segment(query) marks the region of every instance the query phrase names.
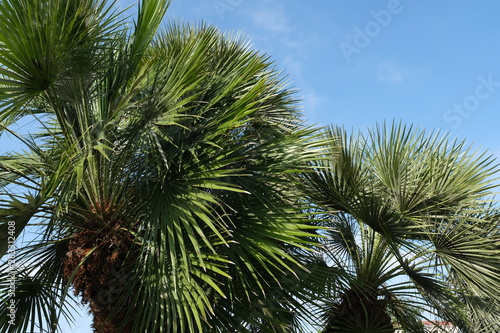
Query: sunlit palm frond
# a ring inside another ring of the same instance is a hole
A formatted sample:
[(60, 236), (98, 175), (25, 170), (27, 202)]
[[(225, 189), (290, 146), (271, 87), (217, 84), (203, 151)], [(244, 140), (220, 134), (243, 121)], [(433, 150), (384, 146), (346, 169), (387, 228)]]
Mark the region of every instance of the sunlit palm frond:
[[(142, 1), (134, 29), (125, 28), (110, 3), (86, 0), (74, 8), (61, 0), (39, 5), (23, 0), (43, 26), (42, 33), (60, 35), (42, 48), (40, 39), (30, 41), (29, 32), (20, 31), (19, 54), (11, 41), (3, 49), (0, 58), (4, 70), (2, 118), (6, 126), (23, 116), (36, 113), (41, 129), (25, 155), (13, 155), (1, 165), (5, 187), (17, 182), (19, 193), (30, 193), (29, 185), (17, 180), (31, 177), (36, 183), (32, 191), (37, 203), (25, 208), (30, 214), (22, 222), (41, 224), (41, 235), (31, 247), (21, 249), (20, 256), (37, 258), (40, 267), (35, 278), (46, 278), (42, 292), (64, 302), (70, 286), (91, 308), (96, 332), (131, 332), (220, 331), (244, 328), (280, 332), (299, 329), (298, 313), (317, 288), (315, 283), (307, 290), (308, 266), (297, 253), (311, 251), (317, 236), (300, 202), (303, 197), (297, 186), (301, 179), (299, 173), (309, 168), (307, 163), (317, 158), (318, 144), (313, 138), (316, 129), (303, 127), (297, 102), (267, 57), (252, 50), (241, 37), (232, 38), (207, 25), (172, 24), (160, 32), (155, 33), (170, 1)], [(25, 78), (21, 71), (30, 66), (28, 45), (46, 56), (43, 69)], [(23, 217), (15, 202), (5, 198), (5, 222)], [(4, 15), (16, 16), (18, 6), (2, 8)], [(40, 317), (37, 322), (57, 323), (57, 318)], [(31, 306), (46, 307), (38, 298), (32, 298)], [(74, 56), (77, 52), (82, 57), (77, 72)], [(28, 317), (19, 317), (21, 327), (27, 327)], [(64, 316), (69, 310), (61, 307), (56, 309)], [(75, 35), (71, 41), (66, 33), (67, 28)], [(68, 20), (58, 24), (62, 12)]]
[[(351, 276), (337, 285), (337, 291), (333, 296), (333, 308), (327, 318), (339, 320), (356, 301), (369, 304), (386, 300), (386, 313), (391, 313), (403, 328), (417, 330), (416, 319), (431, 315), (453, 322), (462, 327), (472, 327), (460, 295), (481, 293), (490, 303), (498, 297), (498, 264), (500, 260), (498, 253), (498, 219), (494, 207), (488, 205), (494, 186), (494, 176), (498, 168), (492, 157), (438, 132), (429, 133), (400, 124), (383, 124), (365, 134), (349, 135), (342, 128), (329, 128), (324, 135), (330, 140), (325, 157), (313, 163), (317, 172), (305, 174), (304, 178), (309, 197), (331, 220), (328, 240), (324, 243), (330, 265), (344, 269)], [(466, 303), (470, 308), (485, 309), (485, 304), (475, 303), (471, 296)], [(372, 284), (384, 290), (383, 296), (369, 288)], [(366, 292), (371, 290), (376, 297), (368, 301)], [(370, 306), (362, 306), (367, 312)]]

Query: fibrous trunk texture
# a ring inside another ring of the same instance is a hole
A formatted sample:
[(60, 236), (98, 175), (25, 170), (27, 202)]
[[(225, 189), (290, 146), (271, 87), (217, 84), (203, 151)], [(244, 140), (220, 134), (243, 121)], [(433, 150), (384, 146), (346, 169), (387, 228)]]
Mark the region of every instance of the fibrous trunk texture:
[(76, 295), (81, 295), (83, 303), (89, 304), (90, 310), (93, 315), (93, 328), (95, 333), (132, 333), (132, 321), (131, 316), (134, 312), (128, 296), (124, 294), (125, 288), (130, 281), (131, 263), (137, 259), (137, 247), (134, 241), (134, 237), (129, 231), (122, 229), (118, 223), (112, 227), (104, 228), (97, 231), (86, 229), (74, 234), (68, 246), (68, 250), (64, 262), (64, 278), (72, 283)]
[(376, 291), (371, 294), (363, 293), (350, 290), (342, 297), (341, 302), (333, 307), (331, 311), (328, 315), (328, 323), (326, 328), (322, 333), (344, 333), (348, 332), (365, 333), (394, 333), (391, 317), (387, 312), (386, 302), (382, 299), (378, 299)]

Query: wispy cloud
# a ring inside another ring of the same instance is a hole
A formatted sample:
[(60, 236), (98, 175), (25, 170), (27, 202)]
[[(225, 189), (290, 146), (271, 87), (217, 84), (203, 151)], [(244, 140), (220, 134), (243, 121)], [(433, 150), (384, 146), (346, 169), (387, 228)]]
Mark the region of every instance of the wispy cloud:
[(324, 103), (326, 99), (319, 94), (318, 94), (316, 90), (310, 88), (304, 91), (303, 91), (301, 95), (302, 99), (302, 104), (304, 111), (305, 116), (310, 120), (314, 122), (319, 121), (316, 117), (317, 113)]
[(297, 86), (301, 87), (298, 95), (302, 100), (301, 105), (304, 111), (306, 117), (315, 121), (315, 116), (322, 107), (327, 99), (312, 88), (308, 81), (307, 69), (309, 68), (310, 64), (309, 60), (314, 52), (322, 45), (323, 38), (320, 33), (299, 31), (295, 27), (297, 18), (286, 0), (254, 0), (252, 11), (248, 11), (243, 14), (250, 21), (253, 40), (258, 42), (261, 47), (263, 46), (265, 51), (275, 55), (281, 55), (281, 62), (277, 65), (279, 69), (283, 69), (285, 75), (288, 75), (289, 82), (292, 87)]
[(410, 73), (410, 71), (406, 69), (398, 67), (394, 62), (390, 61), (385, 61), (380, 64), (377, 68), (377, 79), (382, 82), (393, 84), (402, 83)]
[(304, 66), (304, 62), (297, 57), (296, 56), (288, 55), (285, 59), (283, 65), (286, 70), (286, 73), (291, 74), (298, 78), (302, 78), (302, 71)]
[(255, 25), (260, 28), (269, 32), (276, 34), (284, 33), (290, 31), (291, 27), (285, 10), (282, 6), (265, 6), (251, 13), (251, 17)]

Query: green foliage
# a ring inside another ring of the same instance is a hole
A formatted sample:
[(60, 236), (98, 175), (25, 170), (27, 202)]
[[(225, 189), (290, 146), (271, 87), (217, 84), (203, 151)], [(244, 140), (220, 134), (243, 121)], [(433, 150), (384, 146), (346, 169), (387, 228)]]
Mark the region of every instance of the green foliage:
[[(380, 126), (367, 135), (351, 136), (334, 127), (321, 134), (304, 124), (293, 93), (268, 57), (252, 50), (244, 39), (223, 34), (212, 26), (175, 23), (159, 28), (169, 4), (169, 0), (143, 0), (135, 24), (128, 26), (110, 0), (6, 0), (0, 2), (0, 134), (9, 133), (22, 144), (23, 150), (1, 154), (0, 166), (0, 332), (57, 331), (60, 317), (71, 318), (72, 287), (93, 311), (95, 332), (303, 332), (307, 321), (315, 323), (318, 306), (331, 330), (343, 319), (344, 330), (388, 330), (391, 318), (410, 330), (420, 330), (417, 320), (425, 310), (456, 323), (465, 331), (476, 325), (485, 332), (495, 327), (499, 288), (498, 213), (484, 201), (491, 193), (496, 168), (492, 158), (437, 133), (430, 134), (400, 125)], [(18, 241), (16, 291), (11, 291), (9, 237), (22, 239), (24, 234), (30, 241)], [(40, 131), (24, 137), (11, 130), (18, 122), (30, 118)], [(17, 301), (16, 325), (9, 325), (9, 300)], [(408, 280), (393, 283), (401, 275)]]
[[(498, 169), (492, 157), (473, 150), (463, 142), (454, 141), (439, 133), (428, 133), (400, 124), (388, 125), (384, 124), (365, 134), (348, 136), (342, 128), (327, 129), (324, 134), (330, 141), (327, 155), (314, 163), (317, 172), (304, 175), (309, 198), (316, 203), (325, 220), (324, 225), (330, 228), (324, 241), (326, 259), (339, 278), (332, 287), (331, 300), (325, 303), (325, 319), (330, 329), (324, 332), (393, 332), (392, 328), (379, 328), (381, 321), (372, 319), (382, 307), (407, 331), (418, 331), (417, 322), (422, 316), (441, 317), (454, 323), (464, 331), (473, 329), (478, 321), (491, 328), (494, 323), (494, 308), (498, 301), (500, 284), (499, 221), (496, 208), (489, 203)], [(470, 309), (478, 310), (472, 315)]]
[[(317, 155), (318, 143), (312, 140), (314, 129), (304, 127), (292, 90), (288, 89), (268, 58), (250, 49), (244, 39), (222, 35), (215, 27), (174, 23), (157, 33), (169, 1), (142, 1), (134, 28), (128, 29), (112, 5), (104, 1), (54, 1), (14, 0), (0, 3), (0, 18), (4, 23), (0, 29), (1, 118), (3, 132), (25, 116), (35, 117), (41, 131), (31, 140), (20, 137), (26, 150), (0, 156), (0, 227), (7, 227), (8, 221), (16, 221), (16, 236), (38, 224), (39, 236), (18, 250), (17, 260), (25, 265), (20, 273), (37, 286), (27, 294), (20, 286), (15, 296), (19, 307), (15, 328), (8, 325), (5, 315), (0, 320), (0, 332), (23, 332), (34, 325), (55, 329), (60, 315), (72, 315), (66, 305), (72, 282), (90, 290), (90, 280), (78, 279), (79, 273), (93, 265), (103, 265), (109, 280), (103, 286), (120, 285), (120, 290), (104, 289), (99, 297), (82, 292), (94, 308), (102, 296), (119, 300), (108, 321), (126, 314), (133, 332), (217, 332), (252, 331), (287, 332), (301, 329), (297, 314), (307, 311), (302, 304), (314, 291), (306, 266), (319, 266), (305, 259), (315, 236), (307, 215), (303, 213), (298, 189), (299, 175)], [(111, 268), (95, 258), (107, 248), (115, 248), (116, 257), (123, 257), (112, 233), (134, 241), (122, 262)], [(0, 272), (2, 312), (8, 303), (6, 262)], [(76, 254), (71, 247), (86, 253), (67, 281), (68, 259)], [(102, 329), (100, 322), (94, 322), (96, 331)], [(97, 235), (89, 240), (80, 238), (91, 234)], [(103, 237), (110, 243), (101, 244)]]

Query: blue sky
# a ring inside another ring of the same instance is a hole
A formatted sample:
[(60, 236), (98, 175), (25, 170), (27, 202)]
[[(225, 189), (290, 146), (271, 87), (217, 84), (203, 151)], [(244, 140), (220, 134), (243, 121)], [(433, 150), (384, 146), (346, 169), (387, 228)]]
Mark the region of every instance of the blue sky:
[[(310, 1), (296, 0), (173, 0), (167, 18), (210, 23), (225, 31), (241, 32), (250, 38), (255, 48), (272, 56), (278, 68), (288, 75), (302, 100), (306, 119), (321, 126), (332, 124), (345, 126), (349, 129), (362, 130), (385, 120), (399, 120), (430, 130), (442, 130), (492, 152), (500, 157), (499, 125), (500, 121), (500, 23), (498, 19), (500, 3), (495, 0), (470, 1), (390, 0), (359, 1), (323, 0)], [(77, 328), (62, 327), (62, 332), (83, 333), (89, 332), (90, 318), (77, 318)], [(125, 7), (135, 2), (122, 0), (118, 4)]]
[(289, 75), (303, 102), (305, 116), (308, 121), (321, 125), (336, 124), (356, 129), (363, 129), (385, 120), (400, 120), (431, 130), (440, 129), (500, 155), (500, 145), (497, 127), (500, 119), (500, 22), (498, 18), (500, 3), (493, 0), (485, 0), (478, 2), (464, 1), (396, 0), (358, 1), (323, 0), (313, 1), (287, 0), (173, 0), (168, 17), (193, 21), (204, 21), (217, 26), (224, 31), (241, 31), (250, 38), (255, 48), (271, 55), (277, 67)]

